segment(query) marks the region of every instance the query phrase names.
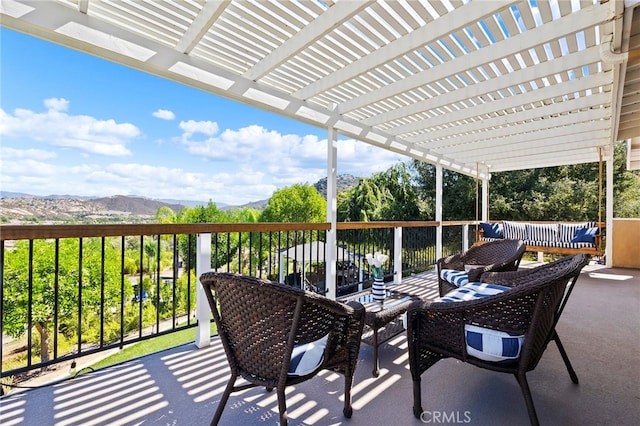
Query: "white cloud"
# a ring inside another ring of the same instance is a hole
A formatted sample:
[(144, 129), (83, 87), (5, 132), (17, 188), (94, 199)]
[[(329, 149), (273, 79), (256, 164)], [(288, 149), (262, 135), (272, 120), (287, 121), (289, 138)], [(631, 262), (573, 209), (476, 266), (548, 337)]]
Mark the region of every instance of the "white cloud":
[(153, 116), (160, 119), (170, 121), (175, 119), (175, 115), (172, 111), (163, 109), (159, 109), (151, 114), (153, 115)]
[(282, 134), (274, 130), (270, 130), (258, 125), (251, 125), (237, 130), (227, 129), (217, 136), (210, 137), (202, 141), (192, 139), (190, 134), (186, 132), (182, 134), (180, 140), (190, 154), (201, 156), (212, 159), (230, 161), (246, 164), (256, 163), (260, 164), (285, 162), (294, 165), (302, 161), (326, 161), (326, 144), (320, 141), (313, 135), (301, 136), (294, 134)]
[(0, 136), (4, 138), (26, 138), (53, 146), (77, 149), (84, 152), (108, 156), (126, 156), (132, 154), (126, 145), (141, 134), (140, 130), (134, 125), (129, 123), (117, 123), (114, 119), (101, 120), (85, 115), (72, 115), (66, 114), (70, 103), (66, 99), (58, 98), (51, 98), (44, 101), (45, 106), (49, 109), (45, 112), (36, 112), (25, 109), (16, 109), (12, 114), (0, 109)]
[(219, 130), (218, 124), (216, 122), (208, 121), (198, 121), (191, 120), (187, 121), (180, 121), (179, 128), (183, 131), (182, 140), (187, 140), (195, 134), (202, 134), (206, 136), (212, 136), (216, 134)]
[(26, 159), (43, 160), (55, 158), (57, 157), (57, 154), (54, 152), (36, 149), (17, 149), (9, 147), (4, 146), (0, 146), (0, 157), (4, 162), (4, 160), (26, 158)]

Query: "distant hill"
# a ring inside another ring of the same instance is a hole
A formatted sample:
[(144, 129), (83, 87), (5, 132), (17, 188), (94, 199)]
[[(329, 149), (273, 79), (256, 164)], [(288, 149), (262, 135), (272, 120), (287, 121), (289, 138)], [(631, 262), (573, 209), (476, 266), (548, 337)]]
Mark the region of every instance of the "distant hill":
[[(337, 193), (341, 193), (349, 190), (358, 185), (360, 178), (347, 174), (337, 175)], [(327, 189), (327, 178), (323, 178), (314, 185), (320, 194), (326, 199)]]
[(136, 215), (155, 215), (159, 208), (165, 206), (171, 208), (174, 212), (179, 213), (184, 207), (183, 205), (166, 203), (161, 201), (140, 197), (133, 197), (117, 195), (113, 196), (88, 200), (88, 202), (96, 204), (98, 206), (102, 207), (102, 210), (117, 212), (125, 212)]
[[(186, 206), (194, 207), (198, 205), (206, 206), (208, 202), (201, 201), (157, 200), (139, 196), (129, 196), (117, 195), (105, 197), (88, 197), (69, 195), (60, 195), (38, 196), (28, 194), (2, 191), (0, 195), (0, 222), (14, 224), (37, 223), (87, 223), (96, 222), (131, 223), (148, 222), (154, 217), (158, 209), (165, 206), (178, 213)], [(252, 208), (262, 211), (267, 206), (269, 198), (236, 206), (232, 206), (222, 203), (215, 203), (222, 210)], [(337, 193), (349, 190), (358, 184), (359, 178), (349, 175), (338, 175), (337, 180)], [(327, 179), (323, 178), (313, 185), (326, 200)]]
[(250, 202), (242, 205), (237, 206), (229, 205), (223, 205), (216, 203), (217, 207), (221, 210), (226, 211), (230, 210), (239, 209), (249, 208), (259, 210), (261, 211), (265, 209), (270, 199), (264, 199), (262, 200)]
[(59, 196), (50, 198), (30, 196), (26, 193), (25, 196), (13, 197), (4, 197), (0, 199), (0, 219), (1, 223), (19, 224), (40, 223), (44, 224), (63, 223), (88, 223), (95, 222), (132, 223), (146, 222), (153, 218), (160, 207), (166, 206), (178, 213), (184, 206), (177, 204), (171, 204), (142, 197), (117, 196), (91, 199), (70, 196), (65, 198)]

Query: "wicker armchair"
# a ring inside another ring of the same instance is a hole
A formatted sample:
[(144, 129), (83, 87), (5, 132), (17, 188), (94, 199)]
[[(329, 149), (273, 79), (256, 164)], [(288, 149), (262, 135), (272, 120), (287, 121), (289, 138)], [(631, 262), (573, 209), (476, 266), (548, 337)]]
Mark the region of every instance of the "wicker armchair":
[[(236, 274), (211, 272), (201, 275), (200, 280), (206, 293), (231, 370), (231, 376), (211, 424), (217, 424), (231, 393), (257, 386), (263, 386), (270, 390), (276, 387), (281, 425), (287, 425), (285, 387), (308, 380), (316, 375), (321, 369), (329, 369), (345, 375), (345, 396), (343, 414), (348, 418), (352, 416), (351, 397), (351, 388), (359, 351), (364, 321), (364, 308), (360, 303), (342, 304), (311, 292), (260, 279)], [(239, 375), (250, 383), (239, 386), (234, 385)], [(299, 360), (315, 353), (304, 361)]]
[(437, 259), (437, 268), (440, 297), (457, 288), (457, 287), (441, 277), (444, 269), (463, 271), (467, 271), (469, 281), (477, 281), (482, 274), (488, 272), (509, 271), (513, 271), (517, 270), (523, 255), (526, 249), (526, 245), (520, 240), (501, 239), (472, 246), (465, 252), (456, 254), (443, 258)]
[[(413, 412), (419, 419), (422, 412), (421, 395), (421, 375), (440, 359), (452, 357), (479, 367), (515, 375), (521, 388), (532, 424), (539, 423), (525, 374), (536, 367), (549, 342), (555, 341), (573, 382), (577, 384), (578, 379), (558, 336), (555, 327), (581, 270), (589, 261), (589, 255), (579, 254), (534, 268), (510, 272), (485, 273), (482, 277), (482, 281), (510, 288), (498, 294), (468, 301), (448, 302), (417, 301), (408, 309), (408, 341), (410, 369), (412, 374), (414, 399)], [(509, 338), (521, 337), (519, 352), (507, 361), (485, 360), (469, 354), (473, 352), (469, 331), (473, 327), (480, 327), (494, 334), (508, 334)]]

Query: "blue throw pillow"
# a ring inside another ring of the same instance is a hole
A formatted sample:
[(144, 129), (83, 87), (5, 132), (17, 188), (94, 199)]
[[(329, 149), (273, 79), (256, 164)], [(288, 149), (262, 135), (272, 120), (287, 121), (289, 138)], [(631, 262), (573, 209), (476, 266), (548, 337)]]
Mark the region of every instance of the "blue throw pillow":
[(504, 237), (501, 224), (497, 223), (480, 223), (480, 226), (483, 231), (483, 236), (487, 238), (496, 238), (500, 239)]
[(577, 229), (571, 242), (576, 243), (578, 242), (595, 243), (595, 236), (599, 234), (599, 228), (595, 227), (590, 228), (579, 228)]

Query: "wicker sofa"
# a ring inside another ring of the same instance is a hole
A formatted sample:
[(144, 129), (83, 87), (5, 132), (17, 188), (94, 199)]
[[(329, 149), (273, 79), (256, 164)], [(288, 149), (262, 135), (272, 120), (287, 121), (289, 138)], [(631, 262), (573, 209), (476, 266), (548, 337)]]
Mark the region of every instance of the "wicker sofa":
[(500, 221), (498, 222), (482, 222), (479, 226), (479, 243), (504, 239), (518, 239), (524, 241), (527, 251), (562, 254), (566, 255), (584, 253), (593, 256), (603, 256), (604, 229), (605, 224), (601, 222), (528, 222)]

